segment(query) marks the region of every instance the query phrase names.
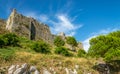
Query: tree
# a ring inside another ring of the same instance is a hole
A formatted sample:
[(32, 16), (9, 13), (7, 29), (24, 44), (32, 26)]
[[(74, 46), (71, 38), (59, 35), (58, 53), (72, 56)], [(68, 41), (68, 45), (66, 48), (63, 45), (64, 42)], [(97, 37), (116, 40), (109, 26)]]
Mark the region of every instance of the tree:
[(69, 37), (71, 36), (67, 37), (66, 42), (71, 45), (73, 46), (77, 46), (77, 42), (75, 38), (73, 37)]
[(97, 38), (92, 38), (90, 41), (90, 47), (88, 52), (88, 56), (89, 55), (93, 57), (102, 57), (107, 61), (116, 60), (120, 59), (120, 31), (115, 31), (117, 32), (113, 32), (106, 35), (102, 35), (95, 37)]
[(63, 39), (59, 36), (57, 36), (54, 40), (54, 45), (59, 46), (64, 46), (65, 43)]

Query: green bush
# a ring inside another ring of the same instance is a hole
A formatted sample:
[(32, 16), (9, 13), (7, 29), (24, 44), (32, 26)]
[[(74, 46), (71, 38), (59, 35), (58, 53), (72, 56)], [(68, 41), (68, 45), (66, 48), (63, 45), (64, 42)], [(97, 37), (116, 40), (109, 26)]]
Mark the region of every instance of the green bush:
[(4, 46), (5, 44), (5, 43), (2, 36), (0, 36), (0, 48)]
[(82, 49), (79, 49), (77, 55), (79, 57), (85, 57), (86, 52)]
[(0, 47), (9, 46), (17, 46), (19, 41), (19, 39), (17, 35), (10, 33), (2, 35), (0, 37)]
[(50, 53), (50, 49), (48, 44), (44, 42), (36, 42), (32, 45), (32, 49), (37, 52), (43, 53), (47, 54), (45, 53)]
[(7, 33), (9, 34), (4, 34), (3, 37), (5, 44), (5, 45), (9, 46), (9, 45), (13, 46), (17, 46), (19, 41), (19, 40), (18, 36), (12, 33)]
[(62, 41), (62, 38), (59, 36), (57, 36), (54, 40), (54, 45), (59, 46), (57, 47), (62, 46), (64, 46), (65, 43), (63, 39)]
[(54, 52), (57, 54), (59, 54), (65, 56), (72, 56), (72, 54), (68, 51), (69, 50), (63, 47), (56, 47)]

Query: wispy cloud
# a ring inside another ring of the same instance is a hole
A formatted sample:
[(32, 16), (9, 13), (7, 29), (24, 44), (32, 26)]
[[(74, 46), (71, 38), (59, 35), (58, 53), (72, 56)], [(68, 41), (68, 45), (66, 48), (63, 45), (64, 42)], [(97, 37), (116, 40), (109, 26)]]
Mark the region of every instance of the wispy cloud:
[(115, 31), (119, 29), (117, 28), (109, 28), (101, 30), (98, 32), (94, 32), (90, 35), (96, 35), (103, 34), (107, 34), (113, 31)]
[(67, 34), (68, 35), (73, 35), (71, 36), (75, 35), (77, 29), (78, 29), (83, 26), (80, 24), (79, 25), (72, 23), (68, 17), (69, 16), (63, 15), (57, 15), (57, 21), (59, 22), (53, 21), (52, 20), (53, 26), (52, 25), (51, 29), (54, 34), (60, 33), (58, 32), (63, 32)]
[(83, 41), (83, 46), (86, 52), (87, 50), (88, 52), (89, 46), (90, 48), (89, 40), (97, 36), (95, 35), (89, 37)]
[(106, 28), (108, 29), (101, 30), (98, 32), (91, 33), (91, 36), (84, 40), (83, 43), (85, 51), (88, 51), (89, 47), (90, 47), (89, 40), (101, 34), (105, 34), (103, 35), (110, 33), (110, 32), (118, 30), (117, 28), (111, 28), (113, 29), (110, 28)]

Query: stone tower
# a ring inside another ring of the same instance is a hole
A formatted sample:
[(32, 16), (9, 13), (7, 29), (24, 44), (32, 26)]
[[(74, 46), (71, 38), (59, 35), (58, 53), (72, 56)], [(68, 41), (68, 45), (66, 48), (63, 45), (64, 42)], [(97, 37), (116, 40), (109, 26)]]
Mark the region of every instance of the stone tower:
[(13, 9), (13, 10), (6, 23), (6, 29), (10, 31), (11, 33), (12, 31), (12, 27), (14, 27), (14, 22), (16, 11), (16, 9)]

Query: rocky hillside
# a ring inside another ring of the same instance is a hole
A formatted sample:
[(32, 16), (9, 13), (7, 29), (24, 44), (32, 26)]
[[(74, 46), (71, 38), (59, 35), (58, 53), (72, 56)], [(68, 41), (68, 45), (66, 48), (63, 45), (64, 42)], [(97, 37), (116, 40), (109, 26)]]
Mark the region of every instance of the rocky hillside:
[[(65, 34), (61, 33), (57, 35), (52, 35), (50, 31), (48, 26), (35, 20), (34, 18), (24, 16), (20, 14), (14, 9), (10, 16), (7, 20), (0, 20), (0, 68), (0, 74), (120, 74), (120, 69), (119, 71), (120, 66), (119, 59), (113, 61), (107, 62), (105, 60), (103, 54), (101, 51), (103, 51), (107, 48), (111, 47), (112, 48), (116, 48), (116, 45), (120, 46), (119, 44), (120, 42), (119, 38), (120, 32), (111, 33), (112, 36), (117, 36), (117, 38), (115, 37), (108, 37), (104, 36), (97, 37), (99, 39), (92, 39), (91, 48), (89, 54), (83, 50), (82, 51), (83, 48), (82, 43), (75, 41), (77, 40), (73, 37), (65, 36)], [(118, 56), (119, 58), (119, 52), (116, 53), (111, 55), (111, 51), (109, 51), (108, 57), (114, 56)], [(101, 50), (100, 53), (96, 52), (98, 50), (98, 46), (99, 46), (99, 50)], [(100, 48), (102, 45), (102, 48), (104, 43), (104, 48), (102, 49)], [(96, 46), (96, 42), (99, 44)], [(101, 44), (101, 39), (103, 43)], [(119, 51), (119, 48), (116, 50)], [(102, 56), (97, 56), (97, 55), (101, 55)], [(110, 47), (105, 47), (107, 46), (109, 46)], [(111, 50), (114, 51), (114, 49)]]
[(0, 74), (31, 74), (29, 73), (36, 74), (111, 74), (119, 74), (118, 72), (113, 70), (113, 68), (111, 68), (111, 65), (106, 64), (104, 60), (103, 62), (103, 58), (98, 58), (87, 56), (84, 52), (80, 50), (81, 51), (73, 51), (69, 50), (65, 47), (63, 46), (58, 47), (54, 47), (50, 45), (45, 43), (42, 41), (36, 41), (27, 39), (24, 37), (19, 37), (14, 34), (8, 33), (9, 34), (4, 34), (0, 35)]

